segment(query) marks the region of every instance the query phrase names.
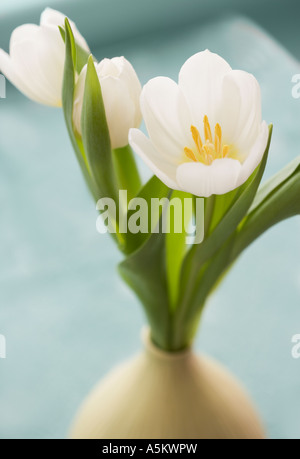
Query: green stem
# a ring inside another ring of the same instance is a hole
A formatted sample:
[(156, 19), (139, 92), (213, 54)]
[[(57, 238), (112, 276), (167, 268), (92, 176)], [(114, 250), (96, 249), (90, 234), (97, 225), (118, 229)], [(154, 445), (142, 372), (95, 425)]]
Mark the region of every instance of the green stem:
[(242, 223), (236, 233), (236, 239), (230, 259), (231, 263), (235, 260), (243, 250), (244, 250), (271, 227), (284, 220), (300, 214), (300, 172), (291, 177), (277, 188), (274, 192), (257, 207), (252, 210)]
[(284, 220), (300, 214), (300, 169), (295, 169), (294, 173), (285, 180), (280, 183), (275, 182), (276, 185), (265, 198), (256, 205), (254, 205), (233, 234), (227, 240), (220, 249), (206, 264), (203, 269), (199, 274), (199, 282), (201, 287), (198, 291), (197, 298), (197, 302), (186, 317), (178, 320), (174, 336), (174, 347), (179, 348), (190, 343), (193, 338), (199, 318), (199, 311), (202, 311), (207, 298), (228, 272), (230, 268), (241, 253), (251, 244), (269, 229), (278, 223)]
[(142, 186), (141, 179), (131, 147), (128, 145), (126, 146), (112, 151), (113, 157), (114, 168), (116, 173), (118, 184), (118, 188), (121, 190), (127, 190), (127, 204), (132, 198), (136, 197)]
[(213, 217), (216, 200), (216, 196), (214, 195), (213, 195), (208, 198), (205, 199), (205, 205), (204, 224), (204, 233), (206, 237), (209, 233), (210, 228)]

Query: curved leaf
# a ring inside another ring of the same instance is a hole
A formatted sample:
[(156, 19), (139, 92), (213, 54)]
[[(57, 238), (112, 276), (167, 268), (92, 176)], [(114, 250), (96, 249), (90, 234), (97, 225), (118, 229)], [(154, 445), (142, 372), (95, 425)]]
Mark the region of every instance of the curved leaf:
[(289, 179), (294, 173), (300, 170), (300, 156), (298, 156), (280, 171), (268, 180), (260, 187), (258, 191), (251, 207), (249, 213), (256, 208), (275, 191), (277, 187), (282, 186), (285, 180)]
[(125, 281), (135, 292), (141, 301), (143, 305), (151, 328), (153, 341), (160, 347), (164, 349), (169, 349), (169, 339), (171, 323), (168, 295), (167, 276), (165, 262), (165, 235), (161, 233), (155, 234), (154, 232), (149, 238), (145, 244), (136, 252), (123, 261), (119, 266), (119, 270), (120, 274)]
[(141, 180), (133, 153), (131, 147), (129, 145), (125, 146), (125, 147), (113, 150), (113, 160), (117, 178), (118, 184), (118, 188), (122, 190), (127, 190), (127, 196), (128, 202), (133, 198), (137, 196), (142, 186)]
[[(78, 44), (74, 39), (75, 48), (74, 59), (74, 66), (78, 74), (80, 73), (82, 69), (87, 63), (89, 57), (89, 53)], [(66, 37), (66, 33), (64, 28), (59, 26), (58, 25), (60, 33), (63, 40), (65, 43)]]
[(256, 203), (250, 210), (237, 232), (231, 260), (233, 261), (237, 256), (257, 238), (271, 227), (283, 220), (300, 214), (300, 157), (298, 157), (281, 171), (268, 181), (262, 188), (260, 193), (258, 193)]
[[(203, 299), (202, 283), (206, 268), (209, 266), (209, 262), (217, 253), (235, 231), (246, 214), (252, 203), (262, 178), (266, 163), (272, 135), (272, 126), (270, 126), (268, 143), (261, 163), (248, 180), (239, 190), (229, 209), (211, 234), (199, 246), (195, 246), (190, 250), (185, 259), (182, 267), (181, 276), (181, 287), (178, 305), (176, 312), (176, 329), (175, 333), (176, 347), (180, 348), (188, 344), (191, 338), (188, 331), (184, 329), (184, 324), (193, 322), (193, 317), (196, 317), (202, 307)], [(218, 278), (218, 274), (216, 273), (216, 282)], [(226, 259), (224, 263), (226, 266)]]
[(90, 171), (99, 192), (98, 199), (105, 197), (112, 198), (118, 204), (118, 196), (112, 159), (110, 139), (100, 84), (96, 71), (92, 56), (90, 56), (88, 62), (81, 121), (82, 129), (82, 137), (84, 148), (89, 166)]
[(184, 199), (188, 199), (192, 200), (192, 195), (178, 191), (174, 191), (171, 196), (171, 200), (178, 199), (181, 204), (182, 214), (180, 232), (175, 226), (175, 219), (176, 215), (169, 214), (170, 226), (170, 230), (166, 235), (166, 262), (168, 286), (170, 302), (172, 310), (176, 307), (180, 286), (180, 272), (183, 259), (188, 249), (186, 238), (187, 236), (185, 228), (187, 223), (192, 219), (193, 211), (193, 207), (189, 208), (185, 208), (186, 204)]
[[(156, 220), (153, 220), (153, 216), (151, 212), (151, 200), (156, 198), (160, 200), (167, 197), (170, 193), (170, 189), (165, 185), (154, 175), (143, 187), (137, 195), (136, 197), (137, 199), (142, 198), (146, 202), (148, 211), (147, 220), (148, 218), (148, 231), (143, 233), (139, 232), (135, 234), (128, 232), (124, 235), (125, 237), (125, 242), (126, 246), (124, 250), (129, 254), (133, 253), (141, 247), (150, 238), (151, 232), (151, 226), (156, 226), (160, 218), (161, 212), (154, 216)], [(129, 209), (126, 216), (127, 222), (127, 227), (130, 219), (134, 212), (133, 210)]]
[(78, 161), (80, 167), (88, 187), (95, 200), (97, 200), (97, 193), (95, 185), (89, 173), (86, 161), (84, 150), (81, 142), (76, 138), (73, 127), (73, 105), (75, 85), (75, 71), (76, 51), (74, 38), (68, 19), (65, 19), (65, 26), (66, 30), (65, 43), (66, 49), (64, 70), (63, 89), (62, 98), (63, 110), (66, 124), (70, 139)]

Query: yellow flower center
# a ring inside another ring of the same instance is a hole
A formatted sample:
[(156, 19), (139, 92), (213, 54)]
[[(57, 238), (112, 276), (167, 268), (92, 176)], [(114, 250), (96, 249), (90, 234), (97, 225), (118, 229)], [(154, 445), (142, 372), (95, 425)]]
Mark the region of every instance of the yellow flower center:
[(196, 162), (200, 162), (204, 164), (209, 165), (216, 159), (218, 159), (235, 156), (235, 151), (231, 145), (223, 144), (222, 139), (222, 131), (221, 127), (218, 123), (215, 125), (214, 138), (213, 138), (210, 125), (206, 114), (203, 121), (204, 125), (204, 143), (202, 141), (199, 131), (195, 126), (191, 125), (191, 131), (194, 143), (196, 148), (190, 149), (192, 148), (184, 147), (184, 153), (187, 158), (192, 161)]

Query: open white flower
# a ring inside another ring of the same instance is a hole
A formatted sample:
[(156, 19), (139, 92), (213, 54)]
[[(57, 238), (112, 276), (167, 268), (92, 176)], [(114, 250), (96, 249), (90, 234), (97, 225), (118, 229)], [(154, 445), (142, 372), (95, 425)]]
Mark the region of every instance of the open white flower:
[[(33, 24), (26, 24), (19, 27), (14, 30), (11, 36), (10, 43), (10, 53), (9, 55), (0, 48), (0, 71), (22, 92), (28, 97), (35, 101), (46, 105), (55, 106), (61, 106), (63, 77), (65, 54), (65, 47), (58, 26), (64, 26), (65, 15), (53, 9), (48, 8), (41, 14), (40, 26)], [(78, 44), (88, 52), (90, 52), (87, 43), (78, 31), (74, 23), (70, 21), (74, 36)]]
[[(128, 135), (130, 128), (134, 128), (139, 127), (142, 119), (139, 100), (141, 93), (141, 85), (133, 66), (123, 57), (116, 57), (112, 59), (105, 58), (101, 62), (94, 64), (100, 83), (112, 148), (120, 148), (128, 145)], [(87, 68), (85, 65), (80, 74), (75, 89), (73, 119), (76, 130), (81, 134), (81, 117)]]
[(196, 54), (187, 60), (181, 69), (178, 84), (169, 78), (161, 77), (152, 79), (144, 86), (141, 97), (141, 108), (150, 139), (137, 129), (132, 129), (128, 138), (132, 147), (158, 177), (170, 188), (185, 191), (201, 197), (207, 197), (213, 194), (225, 194), (244, 183), (261, 161), (268, 141), (268, 125), (262, 121), (260, 87), (253, 75), (240, 70), (232, 70), (228, 63), (219, 56), (207, 50)]

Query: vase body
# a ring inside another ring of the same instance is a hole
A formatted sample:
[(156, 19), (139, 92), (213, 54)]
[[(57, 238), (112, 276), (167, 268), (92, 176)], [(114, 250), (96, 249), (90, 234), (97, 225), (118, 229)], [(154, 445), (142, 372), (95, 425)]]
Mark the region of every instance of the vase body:
[(118, 367), (106, 376), (87, 398), (76, 417), (72, 427), (70, 437), (76, 439), (264, 439), (264, 432), (259, 418), (248, 396), (238, 382), (221, 366), (210, 358), (195, 355), (192, 350), (175, 353), (168, 353), (158, 350), (151, 342), (149, 337), (145, 337), (145, 350), (139, 355)]

